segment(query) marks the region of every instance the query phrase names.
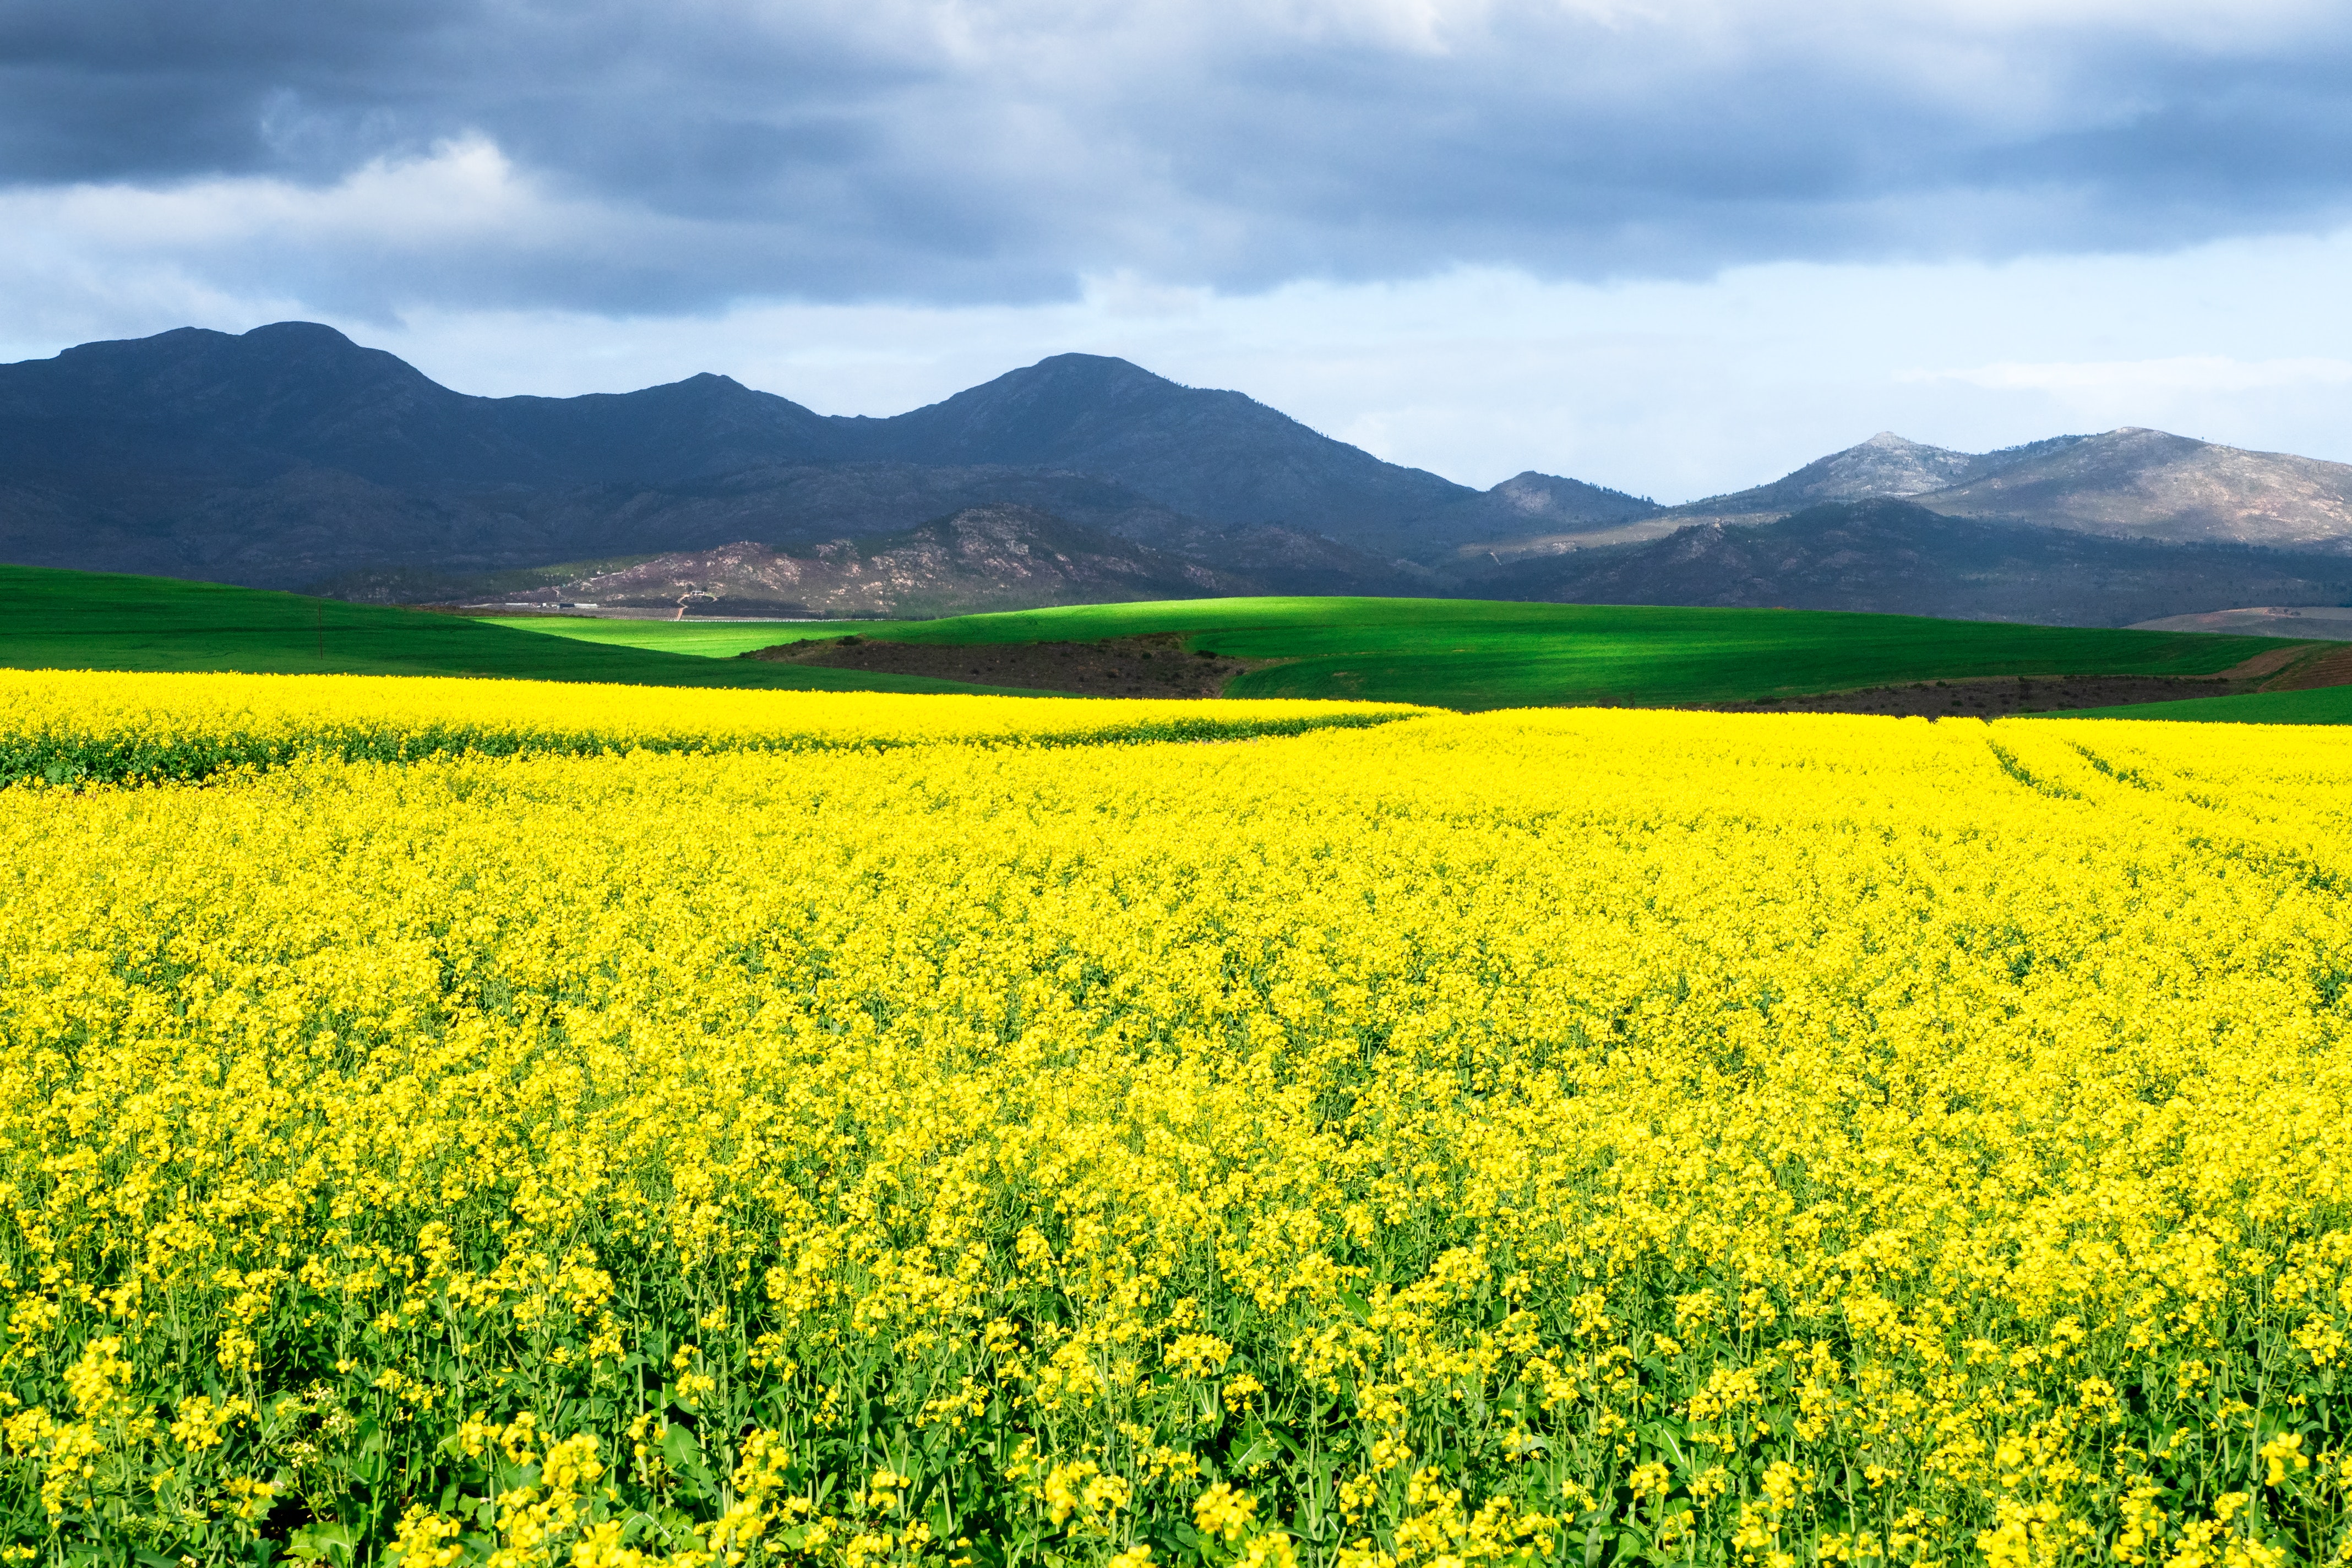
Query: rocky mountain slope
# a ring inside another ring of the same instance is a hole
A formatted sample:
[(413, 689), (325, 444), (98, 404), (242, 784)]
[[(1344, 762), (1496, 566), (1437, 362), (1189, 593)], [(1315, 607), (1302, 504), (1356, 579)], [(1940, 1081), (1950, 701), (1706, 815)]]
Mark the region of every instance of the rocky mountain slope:
[(2225, 543), (2168, 543), (1947, 516), (1908, 500), (1875, 500), (1820, 504), (1766, 523), (1737, 526), (1711, 521), (1650, 542), (1583, 551), (1516, 564), (1477, 584), (1489, 596), (1572, 603), (1623, 603), (1834, 609), (2063, 625), (2115, 626), (2211, 607), (2218, 604), (2315, 604), (2352, 599), (2352, 554), (2266, 550)]
[(2286, 548), (2352, 551), (2352, 466), (2284, 454), (2250, 451), (2142, 428), (2128, 427), (2083, 438), (2002, 469), (1920, 498), (1921, 503), (1948, 515), (2025, 521), (2105, 535), (2177, 541), (2224, 541)]
[(1904, 498), (1947, 515), (2127, 538), (2352, 551), (2352, 465), (2236, 448), (2147, 429), (2126, 427), (2096, 435), (2062, 437), (1993, 452), (1973, 454), (1930, 447), (1885, 431), (1852, 448), (1822, 458), (1768, 485), (1667, 509), (1656, 521), (1679, 524), (1767, 521), (1823, 501)]
[[(606, 609), (683, 610), (687, 616), (811, 617), (925, 616), (1060, 605), (1248, 595), (1270, 591), (1262, 578), (1213, 568), (1062, 520), (1035, 507), (996, 505), (969, 508), (911, 530), (859, 539), (840, 539), (784, 550), (749, 541), (609, 565), (531, 587), (497, 591), (497, 602), (518, 605), (589, 602)], [(445, 579), (432, 597), (474, 599), (483, 587)]]
[(1704, 499), (1670, 509), (1672, 516), (1692, 520), (1777, 517), (1822, 502), (1925, 496), (1997, 474), (2084, 439), (2069, 436), (1987, 453), (1969, 453), (1913, 441), (1889, 431), (1814, 461), (1777, 480), (1742, 491)]

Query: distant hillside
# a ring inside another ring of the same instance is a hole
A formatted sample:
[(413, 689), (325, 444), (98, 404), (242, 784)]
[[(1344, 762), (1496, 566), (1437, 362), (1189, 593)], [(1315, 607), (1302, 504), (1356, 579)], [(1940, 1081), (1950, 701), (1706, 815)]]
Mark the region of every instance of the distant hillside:
[[(709, 374), (636, 392), (564, 398), (467, 396), (323, 326), (287, 321), (236, 336), (190, 328), (0, 367), (0, 561), (331, 591), (366, 598), (464, 584), (547, 584), (557, 563), (694, 558), (670, 574), (682, 582), (733, 549), (742, 571), (802, 561), (842, 605), (878, 593), (869, 578), (825, 578), (820, 561), (909, 561), (909, 593), (943, 605), (1057, 601), (1090, 573), (1115, 596), (1118, 583), (1218, 582), (1273, 594), (1453, 595), (1484, 583), (1588, 584), (1637, 603), (1725, 593), (1740, 573), (1779, 584), (1769, 602), (1904, 592), (1904, 604), (1967, 604), (1967, 613), (2105, 623), (2225, 607), (2224, 583), (2270, 583), (2254, 603), (2303, 595), (2286, 585), (2335, 569), (2217, 558), (2200, 596), (2177, 604), (2199, 581), (2181, 557), (2121, 556), (2024, 536), (1997, 550), (1948, 536), (1874, 542), (1910, 553), (1858, 565), (1835, 550), (1768, 571), (1756, 544), (1690, 530), (1765, 524), (1822, 504), (1897, 500), (1976, 524), (2176, 544), (2253, 545), (2352, 556), (2352, 467), (2130, 428), (1971, 454), (1882, 434), (1756, 488), (1676, 506), (1531, 469), (1481, 492), (1335, 441), (1239, 393), (1185, 387), (1115, 357), (1061, 354), (888, 419), (835, 416)], [(1020, 554), (910, 533), (971, 513), (1056, 533), (1076, 575), (1025, 574)]]
[[(769, 616), (786, 617), (930, 616), (1046, 605), (1193, 598), (1259, 592), (1261, 584), (1071, 523), (1032, 507), (995, 506), (968, 509), (907, 531), (856, 540), (835, 540), (787, 552), (747, 540), (704, 551), (670, 552), (528, 587), (497, 589), (497, 603), (549, 605), (586, 600), (604, 608), (686, 609), (688, 615)], [(463, 579), (434, 583), (435, 597), (472, 598)], [(382, 588), (405, 597), (425, 584), (395, 575)]]
[(2234, 447), (2130, 426), (2099, 435), (2062, 437), (1989, 453), (1970, 454), (1916, 443), (1887, 431), (1769, 484), (1669, 509), (1659, 522), (1762, 521), (1826, 501), (1904, 498), (1944, 514), (2107, 535), (2184, 542), (2231, 542), (2302, 550), (2352, 551), (2352, 465)]
[(2223, 541), (2291, 548), (2352, 551), (2352, 466), (2284, 454), (2248, 451), (2152, 430), (2129, 427), (2084, 438), (1978, 479), (1922, 498), (1922, 504), (1950, 515), (2020, 521), (2102, 534), (2179, 541)]
[(1138, 541), (1264, 526), (1347, 539), (1476, 494), (1433, 475), (1384, 463), (1234, 393), (1188, 389), (1114, 358), (1062, 355), (890, 420), (828, 416), (713, 374), (624, 395), (562, 398), (468, 396), (440, 386), (396, 358), (311, 323), (283, 323), (236, 336), (194, 329), (72, 349), (52, 359), (0, 366), (0, 557), (35, 564), (144, 571), (257, 584), (300, 585), (364, 569), (485, 570), (608, 554), (702, 549), (745, 538), (784, 545), (901, 529), (970, 506), (1028, 505)]
[(1670, 509), (1671, 515), (1696, 520), (1781, 516), (1822, 502), (1918, 497), (2000, 473), (2086, 438), (2068, 436), (1988, 453), (1968, 453), (1912, 441), (1891, 432), (1882, 432), (1856, 446), (1820, 458), (1770, 483), (1742, 491), (1704, 499)]
[(2081, 626), (2118, 626), (2230, 604), (2324, 603), (2352, 596), (2352, 556), (2207, 544), (2168, 544), (1953, 518), (1900, 500), (1820, 504), (1770, 523), (1745, 526), (1703, 523), (1654, 542), (1523, 562), (1482, 580), (1480, 591), (1497, 596), (1568, 603), (1790, 607)]
[(1653, 500), (1570, 479), (1528, 470), (1483, 491), (1466, 494), (1431, 512), (1414, 518), (1382, 535), (1381, 542), (1397, 552), (1433, 565), (1451, 565), (1458, 556), (1501, 548), (1538, 548), (1554, 540), (1582, 537), (1664, 516), (1667, 510)]

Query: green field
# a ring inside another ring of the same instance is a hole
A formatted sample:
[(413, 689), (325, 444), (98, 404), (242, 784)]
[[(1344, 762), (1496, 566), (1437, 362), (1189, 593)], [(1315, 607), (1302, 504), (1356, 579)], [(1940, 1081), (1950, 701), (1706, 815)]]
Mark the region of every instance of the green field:
[[(477, 676), (656, 685), (919, 691), (990, 689), (925, 678), (743, 660), (733, 656), (782, 642), (846, 634), (946, 645), (1092, 640), (1146, 634), (1181, 633), (1193, 647), (1274, 663), (1236, 679), (1228, 696), (1397, 700), (1470, 710), (1569, 703), (1663, 704), (1748, 700), (1930, 679), (2062, 674), (2204, 675), (2222, 670), (2279, 642), (2256, 637), (2052, 627), (1834, 613), (1349, 598), (1252, 598), (1082, 606), (914, 622), (717, 622), (453, 616), (170, 579), (0, 566), (0, 664), (19, 668)], [(2334, 689), (2112, 710), (2124, 716), (2322, 723), (2352, 721), (2352, 693)]]
[(908, 629), (936, 623), (883, 622), (684, 621), (603, 618), (572, 616), (492, 616), (480, 617), (481, 623), (516, 630), (537, 632), (603, 647), (639, 648), (713, 658), (733, 658), (740, 654), (811, 637), (824, 637), (869, 633), (909, 640)]
[(967, 692), (980, 688), (926, 679), (697, 658), (651, 646), (538, 635), (474, 619), (174, 579), (0, 565), (0, 668), (467, 676), (669, 686)]
[(2281, 642), (2266, 637), (2027, 626), (1830, 612), (1541, 605), (1479, 601), (1338, 598), (1248, 598), (1068, 607), (918, 622), (725, 624), (531, 619), (499, 624), (566, 637), (725, 658), (752, 647), (848, 633), (909, 642), (973, 645), (1185, 633), (1189, 647), (1250, 658), (1288, 661), (1237, 678), (1226, 695), (1394, 700), (1471, 710), (1570, 703), (1663, 704), (1743, 700), (1969, 677), (2118, 674), (2187, 676), (2215, 674)]
[(2269, 692), (2075, 711), (2066, 717), (2113, 718), (2184, 721), (2285, 724), (2352, 724), (2352, 687), (2339, 686), (2297, 690)]

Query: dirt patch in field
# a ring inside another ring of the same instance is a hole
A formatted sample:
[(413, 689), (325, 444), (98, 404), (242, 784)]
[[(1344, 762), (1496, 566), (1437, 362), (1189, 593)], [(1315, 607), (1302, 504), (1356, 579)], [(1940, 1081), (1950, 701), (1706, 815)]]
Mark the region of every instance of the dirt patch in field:
[(2252, 657), (2210, 679), (2224, 680), (2258, 681), (2294, 667), (2298, 668), (2328, 657), (2330, 649), (2305, 642), (2266, 650)]
[(1926, 717), (1991, 718), (2012, 714), (2057, 711), (2241, 694), (2260, 689), (2257, 681), (2231, 681), (2208, 678), (2104, 677), (2043, 677), (1969, 679), (1883, 687), (1862, 690), (1706, 705), (1715, 711), (1826, 712)]
[(2304, 646), (2267, 650), (2212, 677), (2064, 676), (1968, 679), (1895, 685), (1861, 690), (1707, 705), (1715, 710), (1830, 712), (1904, 716), (1992, 718), (2011, 714), (2059, 711), (2352, 684), (2352, 646)]
[(2275, 691), (2352, 685), (2352, 644), (2317, 652), (2294, 663), (2274, 679), (2263, 683), (2262, 689)]
[(1187, 652), (1179, 635), (1156, 635), (1084, 642), (953, 646), (894, 642), (854, 637), (785, 644), (740, 656), (749, 658), (1101, 697), (1213, 698), (1233, 677), (1274, 662)]

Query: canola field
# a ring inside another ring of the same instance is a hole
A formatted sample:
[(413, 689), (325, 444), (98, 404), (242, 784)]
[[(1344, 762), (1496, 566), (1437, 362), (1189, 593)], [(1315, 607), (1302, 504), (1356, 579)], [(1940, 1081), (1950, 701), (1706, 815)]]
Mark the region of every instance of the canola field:
[[(231, 758), (203, 779), (127, 784), (23, 770), (0, 795), (0, 1557), (12, 1563), (782, 1564), (1465, 1568), (1477, 1564), (2113, 1563), (2234, 1568), (2352, 1561), (2347, 1282), (2352, 1237), (2352, 738), (2314, 730), (1575, 710), (1417, 717), (1200, 743), (1106, 728), (1109, 704), (750, 696), (766, 720), (658, 692), (593, 697), (593, 723), (499, 687), (431, 709), (259, 678), (198, 689), (60, 678), (5, 709), (9, 744), (103, 759), (112, 724), (163, 755), (181, 723)], [(688, 745), (699, 722), (714, 735), (887, 733), (891, 746)], [(440, 712), (435, 745), (346, 744), (353, 713), (383, 736)]]
[(266, 769), (302, 757), (400, 763), (459, 755), (595, 755), (637, 752), (701, 753), (845, 749), (884, 750), (940, 741), (1046, 745), (1234, 738), (1382, 723), (1422, 710), (1407, 705), (1269, 700), (1215, 703), (1146, 700), (1118, 703), (969, 696), (945, 705), (925, 695), (657, 689), (614, 684), (337, 675), (270, 676), (0, 670), (0, 784), (37, 779), (48, 784), (192, 782), (224, 771)]

